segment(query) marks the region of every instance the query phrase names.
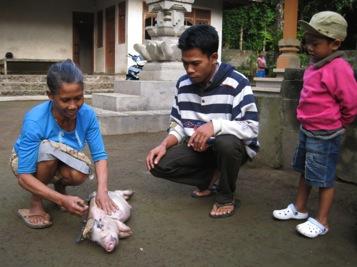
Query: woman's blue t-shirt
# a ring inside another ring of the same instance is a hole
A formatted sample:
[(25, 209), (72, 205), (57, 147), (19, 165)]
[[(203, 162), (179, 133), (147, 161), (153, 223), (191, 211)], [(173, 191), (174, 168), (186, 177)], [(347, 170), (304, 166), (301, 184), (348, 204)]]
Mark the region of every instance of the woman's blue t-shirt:
[(58, 124), (52, 114), (52, 101), (49, 100), (34, 107), (26, 114), (23, 123), (21, 132), (14, 146), (17, 155), (19, 160), (17, 172), (20, 174), (25, 173), (35, 173), (37, 164), (39, 145), (45, 139), (57, 142), (63, 143), (79, 151), (83, 150), (86, 144), (88, 144), (91, 154), (93, 162), (100, 160), (107, 159), (107, 155), (94, 110), (88, 104), (83, 104), (77, 113), (76, 126), (74, 130), (70, 132), (63, 130)]

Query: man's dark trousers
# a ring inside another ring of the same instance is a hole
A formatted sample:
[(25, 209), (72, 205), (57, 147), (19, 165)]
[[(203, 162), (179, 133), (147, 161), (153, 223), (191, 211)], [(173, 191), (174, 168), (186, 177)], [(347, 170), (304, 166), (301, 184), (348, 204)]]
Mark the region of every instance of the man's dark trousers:
[(217, 193), (216, 200), (219, 203), (229, 203), (233, 201), (239, 169), (246, 161), (248, 157), (243, 142), (234, 135), (220, 135), (215, 138), (214, 143), (205, 152), (197, 152), (187, 145), (186, 141), (167, 150), (166, 154), (155, 167), (150, 171), (154, 176), (170, 180), (174, 182), (196, 186), (201, 190), (207, 189), (211, 181), (214, 170), (216, 169), (220, 172), (219, 183), (219, 192)]

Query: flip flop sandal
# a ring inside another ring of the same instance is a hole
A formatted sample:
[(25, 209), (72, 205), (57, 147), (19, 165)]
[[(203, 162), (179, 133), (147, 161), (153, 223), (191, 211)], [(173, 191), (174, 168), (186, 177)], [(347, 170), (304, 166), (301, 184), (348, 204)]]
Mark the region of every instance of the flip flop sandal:
[[(49, 227), (52, 225), (52, 221), (50, 221), (50, 215), (46, 213), (36, 214), (30, 214), (29, 209), (19, 209), (17, 212), (18, 215), (23, 221), (27, 226), (33, 229), (41, 229)], [(39, 223), (39, 224), (32, 223), (30, 219), (34, 217), (40, 217), (43, 219), (43, 223)]]
[(237, 199), (236, 201), (227, 203), (214, 203), (214, 207), (218, 208), (230, 206), (233, 206), (233, 209), (229, 212), (217, 215), (213, 215), (210, 211), (209, 216), (212, 218), (224, 218), (229, 217), (235, 214), (235, 209), (239, 207), (240, 203)]
[(324, 235), (329, 231), (328, 228), (323, 225), (315, 219), (311, 217), (309, 217), (307, 221), (303, 223), (296, 226), (296, 230), (302, 235), (311, 238), (315, 238), (321, 235)]
[(298, 211), (293, 203), (292, 203), (288, 205), (287, 208), (279, 210), (274, 210), (273, 212), (273, 216), (275, 219), (282, 220), (286, 220), (293, 219), (298, 220), (307, 219), (308, 217), (308, 213), (302, 213)]

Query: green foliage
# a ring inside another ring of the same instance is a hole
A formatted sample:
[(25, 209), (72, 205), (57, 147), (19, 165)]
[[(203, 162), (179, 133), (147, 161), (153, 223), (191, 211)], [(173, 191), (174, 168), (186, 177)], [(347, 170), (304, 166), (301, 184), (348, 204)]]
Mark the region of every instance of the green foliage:
[(300, 18), (301, 19), (309, 21), (312, 16), (313, 15), (318, 12), (327, 10), (339, 12), (343, 16), (347, 11), (352, 10), (357, 7), (357, 1), (353, 0), (316, 0), (312, 1), (308, 0), (299, 0), (299, 4)]
[(224, 10), (223, 17), (223, 43), (226, 48), (239, 48), (240, 42), (240, 33), (242, 27), (243, 29), (243, 50), (247, 50), (260, 51), (264, 49), (273, 49), (276, 45), (278, 40), (277, 36), (281, 37), (280, 31), (276, 29), (276, 17), (275, 4), (271, 3), (277, 1), (267, 1), (263, 3), (253, 3), (249, 5), (245, 5), (238, 8), (228, 10)]
[(238, 67), (237, 65), (237, 70), (243, 74), (251, 81), (253, 80), (253, 77), (255, 77), (257, 67), (256, 66), (257, 59), (257, 55), (253, 54), (251, 55), (250, 55), (248, 60), (247, 63), (240, 66)]
[[(223, 11), (223, 44), (225, 48), (240, 49), (240, 31), (243, 27), (243, 50), (261, 51), (264, 47), (265, 50), (278, 51), (278, 42), (282, 37), (282, 29), (279, 28), (277, 21), (280, 16), (277, 6), (282, 4), (284, 0), (264, 0), (264, 2), (253, 2), (247, 5), (243, 5), (237, 8)], [(357, 7), (357, 0), (316, 0), (312, 1), (308, 0), (299, 0), (299, 11), (298, 18), (309, 21), (312, 15), (320, 11), (328, 10), (335, 11), (343, 15), (348, 15), (352, 17)], [(297, 39), (301, 39), (302, 32), (299, 30)], [(349, 28), (353, 28), (357, 23), (351, 23)], [(352, 34), (351, 35), (357, 33), (353, 30)]]

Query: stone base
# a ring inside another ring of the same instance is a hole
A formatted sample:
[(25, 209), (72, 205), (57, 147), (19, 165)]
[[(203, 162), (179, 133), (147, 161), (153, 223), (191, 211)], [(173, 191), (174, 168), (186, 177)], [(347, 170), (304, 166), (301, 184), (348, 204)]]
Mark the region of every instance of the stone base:
[(139, 74), (140, 78), (140, 80), (151, 81), (155, 80), (156, 81), (177, 81), (178, 78), (186, 73), (182, 63), (180, 62), (150, 62), (145, 64), (143, 71)]
[(97, 116), (100, 122), (102, 132), (104, 135), (125, 134), (143, 132), (154, 132), (163, 131), (167, 129), (169, 125), (169, 116), (174, 97), (176, 81), (146, 81), (140, 80), (136, 81), (116, 80), (114, 83), (114, 89), (115, 93), (105, 94), (94, 94), (92, 101), (93, 105), (96, 109)]
[(300, 68), (300, 59), (297, 53), (290, 52), (281, 53), (277, 60), (277, 68), (280, 69), (284, 69), (289, 68), (296, 69)]
[(127, 94), (138, 95), (146, 99), (146, 105), (145, 109), (150, 110), (170, 109), (172, 105), (174, 99), (174, 95), (176, 86), (176, 81), (142, 81), (144, 80), (132, 81), (121, 80), (114, 82), (114, 92), (121, 94)]
[(261, 78), (259, 77), (255, 77), (254, 79), (255, 83), (255, 87), (253, 87), (251, 88), (255, 91), (259, 91), (266, 92), (264, 91), (271, 92), (280, 92), (281, 84), (283, 80), (283, 78), (281, 77), (272, 78), (268, 77)]
[(95, 108), (96, 113), (98, 118), (100, 122), (101, 131), (103, 135), (107, 135), (128, 134), (144, 132), (157, 132), (164, 131), (168, 128), (169, 124), (169, 116), (170, 112), (169, 110), (143, 111), (139, 111), (117, 112), (111, 111)]

